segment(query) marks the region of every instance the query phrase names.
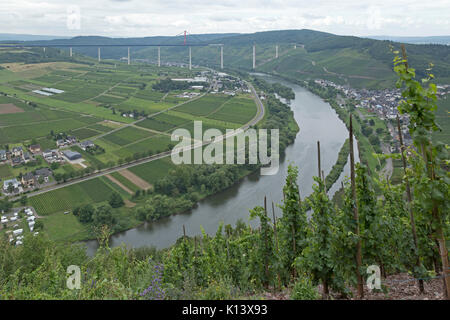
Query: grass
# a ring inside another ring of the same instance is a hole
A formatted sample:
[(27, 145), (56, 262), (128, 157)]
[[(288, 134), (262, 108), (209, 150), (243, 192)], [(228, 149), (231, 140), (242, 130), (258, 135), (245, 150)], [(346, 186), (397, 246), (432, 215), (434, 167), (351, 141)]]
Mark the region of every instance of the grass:
[(140, 188), (119, 173), (117, 172), (115, 172), (110, 175), (113, 177), (121, 183), (126, 187), (132, 191), (135, 192), (140, 189)]
[(103, 137), (103, 139), (118, 145), (123, 146), (134, 142), (148, 137), (152, 135), (150, 132), (133, 127), (127, 127), (125, 128), (117, 131), (111, 134), (109, 134)]
[(108, 200), (113, 191), (110, 187), (105, 184), (100, 178), (93, 179), (48, 192), (29, 198), (29, 202), (36, 210), (39, 215), (48, 215), (73, 209), (75, 207), (83, 204), (96, 203)]
[(182, 112), (198, 116), (205, 116), (214, 111), (220, 107), (230, 98), (229, 96), (219, 95), (218, 94), (214, 95), (210, 94), (195, 100), (187, 103), (175, 109), (179, 112)]
[(132, 144), (128, 145), (125, 147), (118, 150), (118, 155), (125, 157), (132, 155), (136, 153), (146, 153), (151, 152), (154, 154), (169, 150), (170, 149), (170, 145), (175, 144), (171, 140), (169, 136), (163, 135), (158, 135), (160, 136), (155, 136), (145, 140)]
[[(13, 177), (13, 174), (11, 170), (9, 165), (5, 164), (0, 164), (0, 179), (7, 179)], [(0, 187), (3, 188), (3, 184), (1, 183), (0, 182)]]
[(79, 222), (77, 218), (71, 213), (69, 214), (64, 214), (63, 212), (59, 212), (45, 217), (42, 220), (44, 226), (44, 230), (48, 235), (50, 239), (57, 241), (66, 241), (70, 240), (72, 241), (83, 240), (89, 237), (90, 233), (89, 231), (89, 227)]
[(244, 124), (248, 122), (256, 115), (257, 109), (255, 103), (253, 99), (240, 97), (236, 97), (224, 104), (221, 109), (207, 117), (213, 119), (220, 120), (233, 123)]
[(157, 180), (162, 178), (168, 174), (170, 170), (176, 166), (172, 162), (170, 158), (163, 158), (143, 164), (129, 168), (128, 170), (132, 172), (146, 181), (151, 184), (154, 184)]

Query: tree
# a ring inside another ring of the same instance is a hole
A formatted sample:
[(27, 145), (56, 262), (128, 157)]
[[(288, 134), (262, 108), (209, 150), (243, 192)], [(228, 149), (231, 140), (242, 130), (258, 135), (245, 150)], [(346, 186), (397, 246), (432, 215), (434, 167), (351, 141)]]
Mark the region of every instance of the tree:
[(22, 206), (25, 206), (27, 203), (28, 199), (26, 195), (24, 195), (20, 198), (20, 202)]
[(93, 224), (96, 226), (101, 226), (106, 225), (111, 228), (111, 227), (115, 225), (116, 221), (116, 220), (112, 213), (112, 209), (111, 206), (107, 205), (102, 205), (96, 209), (93, 215)]
[(78, 220), (83, 223), (88, 223), (92, 222), (92, 218), (95, 210), (93, 206), (90, 204), (88, 204), (74, 209), (73, 213), (76, 217), (77, 215)]
[(118, 192), (113, 192), (110, 197), (109, 202), (110, 206), (114, 208), (118, 208), (124, 205), (124, 201)]
[(329, 286), (333, 286), (334, 262), (331, 255), (332, 243), (333, 238), (331, 232), (332, 219), (334, 212), (332, 204), (328, 198), (323, 180), (319, 177), (313, 177), (316, 183), (313, 187), (313, 193), (307, 200), (313, 211), (309, 225), (307, 238), (309, 243), (303, 250), (301, 256), (297, 257), (296, 264), (300, 270), (307, 271), (312, 275), (315, 283), (322, 282), (325, 296), (329, 295)]
[(257, 246), (256, 248), (258, 259), (259, 278), (262, 284), (263, 284), (267, 287), (273, 278), (272, 274), (273, 272), (271, 267), (273, 264), (275, 256), (274, 257), (273, 238), (273, 227), (269, 223), (270, 220), (265, 209), (259, 206), (258, 206), (251, 210), (250, 211), (250, 219), (259, 218), (260, 222), (260, 229)]
[[(444, 292), (447, 298), (450, 299), (450, 269), (448, 259), (448, 251), (446, 243), (445, 233), (448, 228), (446, 223), (450, 206), (448, 199), (450, 198), (450, 191), (446, 166), (449, 156), (448, 148), (441, 143), (434, 144), (431, 139), (431, 133), (440, 129), (435, 120), (437, 93), (436, 85), (430, 82), (434, 77), (430, 72), (426, 78), (418, 82), (415, 78), (415, 69), (409, 67), (405, 47), (402, 45), (402, 57), (398, 56), (398, 51), (395, 51), (394, 70), (399, 78), (396, 84), (398, 88), (404, 88), (402, 95), (403, 99), (398, 107), (400, 114), (408, 114), (410, 121), (408, 127), (417, 151), (412, 150), (408, 160), (412, 168), (406, 172), (413, 189), (416, 206), (416, 210), (422, 214), (424, 219), (431, 223), (433, 235), (437, 241), (441, 257), (442, 269), (444, 277)], [(428, 73), (433, 65), (429, 66)]]
[(12, 183), (9, 183), (7, 188), (7, 192), (10, 194), (14, 192), (14, 187)]
[(301, 202), (298, 184), (297, 185), (298, 169), (290, 164), (288, 170), (288, 174), (286, 178), (286, 183), (283, 189), (284, 199), (281, 207), (283, 214), (280, 220), (280, 249), (285, 268), (287, 270), (295, 277), (295, 270), (293, 266), (294, 261), (298, 253), (302, 251), (306, 244), (305, 242), (307, 233), (307, 223), (305, 209)]

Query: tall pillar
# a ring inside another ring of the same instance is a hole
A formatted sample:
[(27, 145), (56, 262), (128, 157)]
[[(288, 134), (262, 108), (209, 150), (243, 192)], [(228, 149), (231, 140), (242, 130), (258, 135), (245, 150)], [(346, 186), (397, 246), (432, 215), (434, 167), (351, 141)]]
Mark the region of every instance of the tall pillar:
[(255, 69), (256, 65), (256, 56), (255, 52), (256, 54), (255, 43), (253, 46), (253, 69)]
[(101, 59), (101, 50), (99, 46), (98, 48), (98, 60), (100, 63)]
[(73, 55), (72, 48), (71, 46), (69, 51), (70, 53), (70, 57), (74, 56)]
[(192, 68), (192, 59), (191, 48), (189, 45), (189, 70), (193, 69)]
[(221, 46), (220, 49), (221, 49), (220, 52), (220, 61), (221, 69), (223, 69), (223, 46)]
[(295, 50), (297, 46), (295, 45), (297, 44), (294, 44), (294, 48)]
[(128, 65), (130, 65), (130, 47), (128, 47)]
[(275, 48), (276, 50), (275, 57), (277, 60), (278, 56), (278, 45), (277, 44)]
[(160, 54), (160, 48), (158, 45), (158, 67), (162, 66), (161, 65)]

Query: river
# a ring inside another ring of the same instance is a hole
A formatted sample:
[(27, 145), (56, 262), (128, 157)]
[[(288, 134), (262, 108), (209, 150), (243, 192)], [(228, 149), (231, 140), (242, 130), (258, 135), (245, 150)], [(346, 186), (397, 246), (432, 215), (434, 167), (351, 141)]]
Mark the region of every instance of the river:
[[(242, 219), (254, 226), (257, 221), (249, 221), (249, 209), (262, 204), (266, 195), (270, 209), (272, 200), (275, 204), (281, 203), (282, 197), (282, 189), (286, 177), (288, 164), (293, 163), (299, 167), (299, 176), (298, 181), (302, 198), (312, 193), (313, 176), (317, 174), (317, 141), (320, 140), (322, 169), (327, 176), (336, 161), (339, 150), (348, 136), (348, 131), (331, 106), (320, 98), (304, 88), (290, 82), (264, 75), (265, 79), (270, 82), (278, 82), (290, 87), (295, 91), (295, 99), (291, 101), (290, 105), (300, 129), (294, 143), (287, 147), (284, 158), (280, 162), (280, 167), (278, 173), (272, 176), (261, 176), (258, 171), (246, 177), (235, 185), (219, 193), (200, 201), (197, 206), (188, 212), (171, 216), (158, 221), (144, 224), (136, 228), (113, 235), (110, 240), (110, 247), (120, 246), (123, 242), (130, 247), (153, 246), (160, 248), (166, 248), (173, 244), (183, 233), (183, 224), (188, 236), (201, 234), (201, 227), (209, 234), (215, 234), (220, 223), (235, 225), (237, 219)], [(330, 196), (338, 190), (343, 179), (350, 174), (348, 162), (341, 176), (329, 191)], [(97, 240), (86, 241), (89, 256), (93, 254), (98, 247)], [(275, 206), (276, 215), (280, 217), (280, 209)]]

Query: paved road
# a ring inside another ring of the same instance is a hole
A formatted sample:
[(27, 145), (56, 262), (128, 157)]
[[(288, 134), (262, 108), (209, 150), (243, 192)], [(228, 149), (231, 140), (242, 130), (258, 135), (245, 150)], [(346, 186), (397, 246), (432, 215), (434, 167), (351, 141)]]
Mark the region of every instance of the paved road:
[[(167, 157), (171, 155), (172, 151), (166, 151), (152, 156), (137, 160), (131, 163), (126, 164), (112, 168), (102, 170), (102, 171), (94, 173), (88, 176), (80, 178), (63, 183), (55, 185), (51, 187), (33, 192), (27, 194), (28, 197), (31, 197), (62, 188), (109, 174), (121, 170), (130, 168), (135, 166), (153, 161)], [(241, 129), (245, 130), (252, 126), (256, 124), (264, 118), (265, 112), (265, 108), (256, 91), (252, 84), (245, 82), (252, 92), (254, 96), (258, 109), (258, 111), (254, 118), (248, 122), (248, 123), (241, 127)], [(184, 150), (189, 150), (193, 149), (198, 148), (211, 143), (212, 141), (197, 142)], [(236, 132), (231, 134), (225, 134), (218, 138), (224, 139), (236, 135)], [(16, 197), (11, 200), (15, 200), (20, 197)]]

